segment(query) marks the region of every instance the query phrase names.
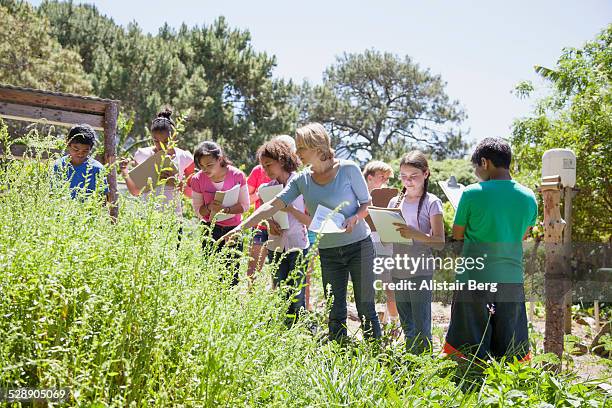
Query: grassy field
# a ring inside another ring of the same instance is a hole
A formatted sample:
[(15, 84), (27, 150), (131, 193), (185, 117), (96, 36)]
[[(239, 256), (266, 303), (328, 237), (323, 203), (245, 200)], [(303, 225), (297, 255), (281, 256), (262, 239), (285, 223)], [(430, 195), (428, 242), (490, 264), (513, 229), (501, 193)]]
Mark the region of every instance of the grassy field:
[[(599, 407), (611, 404), (595, 381), (584, 382), (569, 373), (553, 375), (545, 368), (550, 356), (538, 356), (529, 364), (491, 364), (480, 374), (457, 367), (455, 363), (430, 355), (415, 356), (404, 353), (401, 345), (386, 346), (357, 340), (341, 345), (324, 341), (323, 335), (311, 333), (311, 326), (325, 327), (323, 312), (313, 313), (289, 330), (284, 323), (285, 302), (281, 293), (268, 291), (266, 278), (256, 280), (250, 291), (244, 278), (236, 288), (227, 286), (232, 272), (225, 269), (222, 256), (211, 256), (212, 244), (203, 249), (204, 229), (186, 221), (180, 248), (176, 249), (179, 224), (172, 214), (155, 212), (153, 206), (122, 198), (119, 221), (112, 225), (106, 209), (92, 198), (83, 202), (67, 199), (67, 190), (50, 190), (49, 163), (33, 161), (2, 162), (0, 173), (0, 388), (37, 387), (69, 387), (73, 395), (64, 405), (93, 406), (367, 406), (416, 406), (433, 407), (478, 406)], [(242, 262), (240, 276), (245, 277), (246, 263)]]

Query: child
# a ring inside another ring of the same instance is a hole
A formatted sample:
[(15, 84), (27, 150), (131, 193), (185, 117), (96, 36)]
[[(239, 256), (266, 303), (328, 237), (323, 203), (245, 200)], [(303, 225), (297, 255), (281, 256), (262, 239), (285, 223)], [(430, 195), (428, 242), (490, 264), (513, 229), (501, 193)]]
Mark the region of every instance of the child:
[(375, 189), (380, 188), (386, 187), (389, 179), (393, 177), (394, 173), (392, 167), (384, 162), (375, 160), (376, 161), (371, 161), (364, 166), (363, 174), (370, 192)]
[(139, 164), (160, 151), (164, 151), (168, 155), (178, 171), (177, 175), (167, 170), (162, 171), (159, 178), (166, 181), (155, 187), (154, 192), (150, 191), (148, 186), (141, 190), (139, 189), (129, 175), (128, 165), (129, 161), (125, 159), (120, 162), (120, 169), (129, 192), (135, 196), (141, 196), (145, 201), (151, 193), (157, 196), (163, 196), (163, 205), (173, 205), (177, 215), (182, 215), (182, 209), (180, 197), (186, 170), (193, 162), (193, 157), (190, 152), (181, 149), (176, 146), (176, 137), (175, 124), (171, 117), (173, 112), (167, 108), (165, 110), (158, 113), (156, 118), (152, 122), (150, 128), (154, 146), (139, 148), (134, 155), (134, 160), (135, 164)]
[[(389, 207), (401, 209), (402, 215), (407, 225), (396, 224), (398, 230), (403, 238), (411, 238), (414, 244), (403, 248), (413, 257), (426, 259), (431, 256), (430, 247), (440, 248), (445, 242), (442, 203), (440, 199), (428, 191), (430, 173), (426, 156), (421, 151), (411, 151), (400, 160), (400, 176), (403, 187), (401, 194), (389, 201)], [(426, 280), (431, 280), (434, 271), (425, 265), (418, 270), (412, 271), (408, 274), (394, 274), (393, 279), (395, 283), (404, 280), (415, 282), (414, 290), (396, 290), (395, 295), (400, 318), (408, 350), (417, 353), (421, 353), (431, 345), (431, 313), (432, 291), (421, 287), (421, 283)], [(394, 248), (400, 248), (397, 244)]]
[[(69, 132), (67, 138), (67, 154), (56, 161), (53, 168), (55, 174), (66, 178), (69, 183), (71, 198), (75, 199), (81, 192), (88, 195), (96, 191), (96, 184), (98, 178), (104, 170), (104, 165), (89, 156), (95, 143), (97, 136), (94, 130), (90, 125), (84, 124), (80, 124), (72, 127)], [(109, 188), (105, 178), (102, 177), (103, 189), (107, 202), (109, 202)]]
[[(247, 271), (247, 276), (254, 278), (255, 274), (259, 272), (264, 263), (263, 259), (267, 256), (267, 250), (265, 244), (268, 239), (268, 231), (266, 225), (258, 225), (255, 229), (255, 234), (252, 245), (249, 252), (249, 263)], [(257, 193), (259, 187), (262, 185), (271, 181), (260, 164), (257, 164), (252, 170), (247, 178), (247, 182), (249, 193), (250, 202), (254, 204), (256, 210), (262, 203), (262, 202)]]
[[(248, 211), (250, 204), (248, 190), (244, 173), (232, 165), (230, 160), (226, 157), (222, 149), (217, 143), (210, 141), (204, 141), (197, 146), (194, 152), (194, 160), (199, 171), (191, 178), (192, 198), (193, 209), (206, 225), (212, 226), (213, 219), (217, 213), (232, 214), (233, 217), (215, 222), (212, 231), (212, 237), (215, 241), (241, 223), (243, 213)], [(228, 208), (223, 208), (221, 203), (214, 200), (216, 191), (227, 191), (236, 185), (240, 185), (238, 203)], [(238, 282), (238, 272), (236, 272), (231, 284), (235, 286)], [(219, 249), (223, 248), (223, 243), (219, 244)]]
[[(386, 187), (388, 181), (393, 175), (393, 168), (389, 165), (381, 161), (371, 161), (364, 166), (363, 174), (367, 184), (369, 193), (371, 194), (373, 190)], [(386, 305), (387, 309), (384, 318), (383, 323), (390, 323), (393, 327), (392, 332), (392, 336), (398, 336), (397, 323), (399, 318), (393, 290), (389, 289), (385, 285)], [(373, 230), (371, 237), (376, 249), (380, 245), (381, 241), (377, 232)], [(385, 282), (389, 280), (388, 277), (389, 274), (384, 274), (388, 276), (383, 276)]]
[[(249, 263), (247, 271), (247, 275), (252, 278), (256, 273), (260, 271), (268, 252), (265, 244), (268, 239), (268, 231), (266, 225), (258, 225), (255, 230), (255, 234), (249, 255)], [(262, 202), (258, 195), (258, 188), (262, 185), (271, 181), (260, 164), (258, 164), (252, 170), (247, 179), (250, 202), (254, 204), (255, 209), (259, 208)], [(295, 142), (291, 136), (285, 135), (278, 135), (271, 140), (279, 140), (288, 144), (295, 154)]]
[(482, 257), (483, 268), (469, 269), (457, 274), (457, 282), (468, 282), (488, 283), (488, 289), (469, 290), (469, 286), (460, 291), (456, 291), (451, 310), (451, 318), (444, 348), (445, 353), (462, 357), (468, 352), (483, 360), (488, 354), (494, 358), (515, 357), (521, 361), (530, 359), (527, 319), (524, 300), (522, 252), (522, 241), (536, 221), (537, 213), (537, 203), (534, 192), (513, 180), (510, 175), (511, 149), (506, 141), (496, 138), (486, 138), (478, 144), (471, 158), (477, 176), (482, 182), (468, 186), (463, 193), (456, 212), (453, 229), (453, 235), (455, 239), (464, 241), (462, 255), (464, 259)]
[[(271, 263), (279, 263), (278, 268), (273, 280), (275, 286), (285, 284), (298, 293), (290, 297), (291, 303), (287, 312), (292, 324), (298, 317), (299, 313), (305, 306), (305, 287), (304, 282), (305, 272), (302, 266), (309, 245), (306, 226), (310, 224), (311, 220), (305, 213), (304, 197), (300, 196), (283, 210), (288, 213), (289, 229), (280, 230), (280, 225), (273, 219), (268, 220), (269, 224), (268, 258)], [(289, 145), (277, 138), (259, 147), (257, 154), (258, 159), (267, 176), (272, 180), (260, 187), (272, 186), (281, 184), (285, 186), (297, 175), (296, 171), (300, 163), (298, 158)]]

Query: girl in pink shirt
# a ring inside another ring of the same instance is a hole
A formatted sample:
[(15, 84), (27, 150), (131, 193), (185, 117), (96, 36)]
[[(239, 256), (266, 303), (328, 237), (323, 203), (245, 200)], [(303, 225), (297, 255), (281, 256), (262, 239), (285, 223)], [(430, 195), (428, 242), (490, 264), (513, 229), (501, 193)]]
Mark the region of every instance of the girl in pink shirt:
[[(243, 172), (231, 165), (231, 161), (226, 157), (222, 149), (216, 142), (206, 141), (199, 144), (194, 151), (194, 161), (199, 171), (191, 178), (192, 198), (192, 203), (194, 211), (211, 230), (212, 237), (215, 241), (241, 223), (243, 213), (249, 209), (249, 194), (245, 176)], [(215, 192), (220, 191), (227, 191), (236, 185), (240, 185), (238, 202), (232, 206), (224, 208), (221, 202), (215, 201)], [(236, 272), (232, 281), (232, 286), (238, 283), (238, 273)], [(207, 240), (202, 244), (205, 249)], [(218, 248), (219, 250), (225, 245), (221, 244)], [(238, 261), (239, 257), (232, 260)]]

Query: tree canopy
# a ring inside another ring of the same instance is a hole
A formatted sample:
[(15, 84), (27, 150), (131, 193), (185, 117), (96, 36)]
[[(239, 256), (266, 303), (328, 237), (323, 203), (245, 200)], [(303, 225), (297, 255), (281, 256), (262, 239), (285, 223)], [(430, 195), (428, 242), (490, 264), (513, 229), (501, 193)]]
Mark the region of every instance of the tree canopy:
[(222, 142), (237, 162), (253, 162), (256, 147), (266, 139), (280, 133), (288, 133), (294, 129), (297, 116), (291, 102), (293, 84), (271, 77), (276, 62), (274, 57), (254, 49), (249, 31), (231, 28), (223, 17), (217, 18), (212, 24), (193, 27), (181, 26), (177, 31), (165, 24), (156, 35), (143, 33), (137, 24), (131, 23), (124, 27), (119, 26), (111, 19), (100, 14), (96, 7), (88, 5), (76, 5), (71, 2), (45, 1), (38, 8), (39, 15), (50, 22), (50, 32), (64, 48), (76, 51), (81, 56), (83, 69), (92, 78), (93, 92), (99, 96), (121, 100), (124, 112), (133, 114), (133, 138), (137, 140), (146, 137), (149, 123), (162, 106), (169, 106), (181, 112), (189, 112), (181, 142), (189, 149), (206, 137)]
[(335, 64), (327, 68), (324, 74), (323, 84), (306, 90), (304, 107), (309, 119), (325, 123), (336, 143), (336, 151), (351, 157), (361, 156), (377, 158), (396, 157), (410, 148), (415, 147), (430, 151), (435, 157), (455, 157), (463, 154), (468, 145), (462, 139), (460, 124), (466, 116), (458, 102), (450, 100), (444, 89), (445, 85), (440, 76), (423, 69), (408, 56), (401, 58), (390, 53), (382, 53), (372, 49), (359, 54), (344, 54), (338, 58)]
[(1, 1), (0, 6), (0, 59), (0, 77), (2, 82), (25, 87), (40, 88), (52, 91), (85, 94), (92, 93), (92, 84), (81, 64), (82, 60), (79, 54), (69, 49), (63, 49), (61, 45), (55, 38), (48, 34), (50, 27), (49, 21), (45, 18), (37, 15), (31, 6), (26, 3), (18, 3)]
[[(542, 155), (545, 151), (552, 148), (568, 148), (573, 150), (577, 157), (577, 186), (580, 190), (574, 202), (574, 224), (573, 229), (574, 241), (609, 240), (612, 233), (612, 186), (611, 182), (612, 164), (612, 23), (592, 41), (588, 42), (581, 48), (565, 48), (555, 68), (536, 66), (536, 70), (550, 85), (550, 95), (539, 100), (532, 115), (518, 120), (513, 124), (512, 139), (516, 177), (530, 186), (539, 183)], [(526, 97), (534, 90), (532, 83), (524, 82), (517, 86), (516, 91), (519, 96)]]

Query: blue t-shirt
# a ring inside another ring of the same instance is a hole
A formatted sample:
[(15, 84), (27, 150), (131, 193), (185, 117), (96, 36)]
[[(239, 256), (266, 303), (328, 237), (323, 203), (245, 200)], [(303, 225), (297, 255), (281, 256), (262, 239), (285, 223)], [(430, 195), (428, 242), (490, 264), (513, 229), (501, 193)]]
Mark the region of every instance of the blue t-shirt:
[[(341, 204), (346, 203), (339, 211), (346, 219), (355, 215), (361, 205), (370, 202), (370, 197), (366, 182), (358, 166), (350, 160), (339, 160), (339, 168), (334, 179), (325, 185), (319, 185), (313, 180), (310, 168), (305, 169), (290, 181), (284, 190), (277, 196), (287, 205), (292, 202), (302, 194), (310, 216), (314, 215), (319, 204), (333, 210)], [(354, 227), (351, 233), (335, 233), (322, 235), (318, 247), (322, 249), (344, 246), (367, 238), (370, 234), (370, 230), (365, 220), (360, 219)]]
[[(54, 164), (54, 173), (61, 177), (65, 177), (70, 184), (70, 193), (73, 200), (78, 195), (79, 191), (84, 190), (86, 194), (92, 194), (96, 189), (96, 180), (104, 167), (101, 163), (94, 159), (89, 157), (81, 164), (75, 167), (70, 163), (70, 157), (67, 155), (57, 160)], [(103, 177), (103, 190), (106, 195), (110, 191), (106, 179)]]

